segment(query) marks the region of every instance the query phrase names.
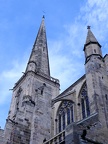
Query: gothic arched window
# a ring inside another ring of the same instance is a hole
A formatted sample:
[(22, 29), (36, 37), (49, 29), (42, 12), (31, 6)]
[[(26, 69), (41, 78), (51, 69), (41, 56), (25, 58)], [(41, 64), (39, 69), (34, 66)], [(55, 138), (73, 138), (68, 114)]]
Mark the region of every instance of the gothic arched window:
[(61, 115), (59, 113), (59, 131), (61, 131)]
[(73, 107), (74, 106), (70, 107), (71, 111), (71, 122), (74, 122), (74, 117), (73, 113), (74, 115), (73, 111)]
[(65, 128), (65, 114), (64, 110), (62, 115), (63, 127), (63, 131)]
[(81, 98), (81, 102), (82, 112), (82, 118), (84, 118), (90, 115), (90, 111), (89, 102), (87, 91), (87, 87), (86, 83), (85, 83), (82, 88), (81, 91), (81, 95), (80, 93)]
[(63, 101), (60, 106), (58, 110), (58, 131), (60, 132), (65, 129), (66, 126), (70, 124), (70, 123), (74, 121), (73, 110), (73, 103), (70, 101)]
[(67, 125), (70, 124), (70, 109), (68, 107), (67, 112)]

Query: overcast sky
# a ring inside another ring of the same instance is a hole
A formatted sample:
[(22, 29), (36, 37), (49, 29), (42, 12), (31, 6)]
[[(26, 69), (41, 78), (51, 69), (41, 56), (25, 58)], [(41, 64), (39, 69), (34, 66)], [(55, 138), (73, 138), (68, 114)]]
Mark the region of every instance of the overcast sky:
[(61, 92), (64, 90), (79, 78), (85, 73), (84, 64), (85, 59), (84, 58), (83, 47), (86, 39), (87, 31), (87, 25), (90, 25), (92, 31), (99, 42), (102, 46), (103, 56), (108, 52), (108, 0), (0, 0), (0, 125), (3, 129), (6, 120), (9, 109), (10, 104), (12, 95), (12, 91), (8, 90), (13, 88), (15, 82), (22, 76), (22, 72), (24, 71), (32, 49), (33, 44), (35, 40), (42, 18), (43, 14), (45, 15), (45, 22), (47, 35), (50, 64), (51, 72), (51, 76), (59, 79), (61, 86)]

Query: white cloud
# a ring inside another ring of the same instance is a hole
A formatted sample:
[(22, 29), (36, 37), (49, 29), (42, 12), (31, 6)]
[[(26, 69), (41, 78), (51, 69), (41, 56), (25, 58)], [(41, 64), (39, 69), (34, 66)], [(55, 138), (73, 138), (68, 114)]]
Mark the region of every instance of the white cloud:
[[(63, 91), (65, 89), (76, 80), (77, 80), (78, 77), (80, 77), (84, 70), (81, 67), (82, 65), (83, 67), (83, 63), (81, 61), (79, 64), (79, 60), (81, 57), (79, 56), (83, 54), (81, 52), (82, 48), (80, 51), (76, 50), (76, 47), (72, 47), (72, 43), (71, 45), (72, 40), (73, 40), (73, 43), (76, 41), (74, 40), (67, 36), (64, 39), (55, 41), (50, 41), (49, 45), (50, 51), (49, 50), (50, 61), (51, 75), (54, 77), (59, 79), (61, 84), (61, 90)], [(83, 70), (79, 71), (80, 67), (81, 68)], [(57, 52), (56, 50), (57, 48)], [(63, 51), (64, 49), (64, 53)]]
[(86, 4), (86, 5), (81, 8), (81, 11), (80, 20), (83, 15), (83, 23), (88, 24), (86, 25), (91, 25), (94, 29), (95, 32), (98, 37), (98, 38), (103, 40), (107, 34), (106, 28), (107, 30), (108, 26), (108, 1), (106, 0), (88, 0)]
[(22, 75), (22, 71), (26, 70), (25, 69), (26, 62), (25, 61), (22, 63), (21, 63), (18, 61), (14, 61), (12, 64), (12, 68), (4, 71), (1, 73), (0, 74), (0, 92), (1, 90), (0, 104), (4, 104), (5, 102), (9, 100), (9, 102), (11, 98), (10, 94), (12, 93), (8, 90), (11, 89), (12, 89), (16, 81), (18, 81), (18, 80)]
[(22, 69), (24, 72), (25, 66), (25, 62), (23, 63), (17, 62), (19, 61), (14, 61), (12, 65), (14, 65), (11, 67), (13, 68), (8, 71), (4, 71), (2, 74), (2, 78), (3, 77), (7, 79), (15, 79), (19, 77), (20, 76), (22, 75), (20, 74)]
[[(62, 34), (59, 35), (64, 35), (64, 37), (62, 39), (51, 41), (49, 46), (51, 50), (50, 54), (51, 66), (51, 70), (53, 75), (60, 79), (61, 83), (62, 90), (66, 88), (70, 84), (79, 78), (84, 72), (84, 68), (83, 63), (84, 65), (84, 59), (83, 48), (86, 37), (87, 31), (86, 27), (89, 25), (91, 26), (91, 29), (99, 42), (100, 42), (100, 44), (104, 45), (104, 54), (106, 53), (105, 51), (107, 47), (107, 43), (106, 39), (108, 36), (107, 28), (108, 26), (108, 1), (106, 0), (89, 0), (81, 7), (80, 11), (79, 16), (77, 16), (72, 24), (68, 24), (64, 26), (64, 29)], [(64, 50), (64, 54), (63, 52)]]

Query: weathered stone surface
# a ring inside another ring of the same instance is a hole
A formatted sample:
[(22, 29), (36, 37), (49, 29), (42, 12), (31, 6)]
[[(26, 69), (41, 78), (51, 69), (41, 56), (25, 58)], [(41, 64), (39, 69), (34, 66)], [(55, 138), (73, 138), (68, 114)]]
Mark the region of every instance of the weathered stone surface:
[[(46, 33), (44, 23), (44, 18), (43, 18), (36, 40), (33, 46), (33, 48), (26, 70), (24, 74), (15, 85), (13, 89), (13, 93), (12, 100), (6, 124), (4, 131), (0, 129), (0, 144), (41, 144), (46, 141), (48, 141), (44, 144), (54, 143), (77, 144), (94, 144), (92, 143), (108, 144), (108, 54), (104, 58), (102, 55), (101, 46), (96, 39), (89, 27), (86, 43), (84, 46), (85, 58), (85, 74), (63, 92), (59, 96), (59, 80), (50, 77), (50, 73), (48, 53), (46, 37)], [(64, 103), (67, 101), (72, 103), (72, 108)], [(60, 113), (59, 113), (62, 103), (63, 105)], [(73, 120), (71, 118), (73, 114)]]

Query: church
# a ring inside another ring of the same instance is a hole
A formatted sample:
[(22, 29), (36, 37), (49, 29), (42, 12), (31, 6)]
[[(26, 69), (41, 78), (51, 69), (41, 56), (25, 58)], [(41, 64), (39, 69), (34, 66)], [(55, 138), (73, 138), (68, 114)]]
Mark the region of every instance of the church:
[(0, 129), (0, 144), (108, 144), (108, 53), (104, 56), (102, 55), (102, 51), (100, 43), (96, 39), (89, 26), (87, 28), (88, 30), (86, 39), (83, 50), (85, 55), (85, 74), (81, 77), (64, 91), (60, 94), (60, 84), (58, 79), (51, 77), (50, 72), (49, 59), (47, 41), (45, 23), (45, 19), (43, 15), (41, 24), (31, 52), (30, 57), (27, 64), (26, 69), (22, 76), (15, 84), (13, 88), (13, 93), (10, 107), (4, 130)]

